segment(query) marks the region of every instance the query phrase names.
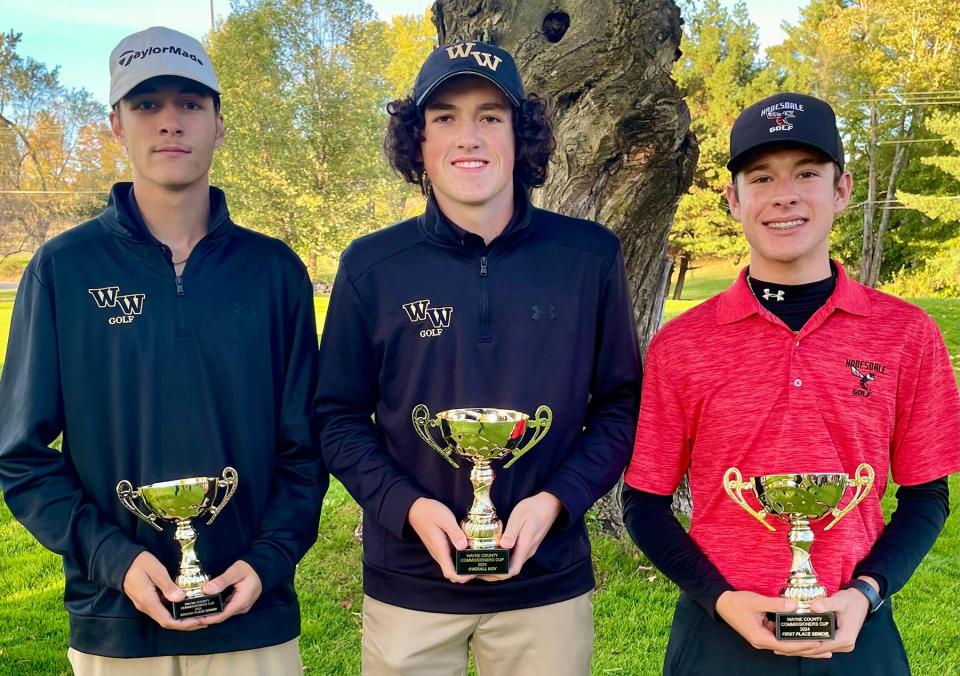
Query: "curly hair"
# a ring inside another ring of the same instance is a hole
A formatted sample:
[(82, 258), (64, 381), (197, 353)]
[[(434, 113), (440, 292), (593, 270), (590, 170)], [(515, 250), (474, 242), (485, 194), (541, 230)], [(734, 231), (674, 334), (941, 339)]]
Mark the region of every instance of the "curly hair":
[[(553, 122), (552, 109), (548, 101), (539, 95), (531, 93), (522, 101), (520, 106), (511, 108), (515, 145), (514, 181), (527, 189), (542, 186), (546, 181), (548, 163), (556, 144), (553, 133)], [(424, 138), (425, 118), (423, 110), (417, 107), (410, 96), (389, 102), (386, 109), (390, 116), (383, 145), (385, 153), (393, 169), (406, 181), (420, 187), (425, 196), (429, 190), (429, 178), (426, 173), (420, 150)]]

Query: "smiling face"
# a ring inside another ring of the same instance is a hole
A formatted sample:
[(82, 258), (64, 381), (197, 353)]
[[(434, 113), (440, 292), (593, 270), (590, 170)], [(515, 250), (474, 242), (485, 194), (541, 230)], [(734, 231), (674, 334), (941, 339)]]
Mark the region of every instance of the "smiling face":
[(740, 221), (751, 250), (750, 265), (751, 275), (759, 279), (790, 284), (803, 283), (824, 278), (830, 275), (828, 240), (834, 216), (847, 206), (852, 187), (852, 177), (845, 171), (836, 179), (836, 165), (820, 151), (801, 146), (778, 148), (758, 153), (743, 165), (727, 188), (727, 199), (732, 215)]
[(424, 112), (425, 121), (421, 151), (424, 167), (441, 210), (454, 220), (459, 209), (509, 204), (512, 211), (515, 146), (511, 104), (499, 88), (481, 77), (465, 76), (455, 78), (440, 88), (427, 102)]
[(115, 137), (125, 146), (133, 169), (135, 183), (149, 183), (164, 189), (181, 190), (209, 180), (209, 173), (214, 149), (222, 144), (224, 136), (223, 118), (215, 108), (213, 98), (202, 86), (182, 78), (164, 76), (149, 80), (138, 86), (120, 101), (117, 107), (110, 115), (111, 126)]

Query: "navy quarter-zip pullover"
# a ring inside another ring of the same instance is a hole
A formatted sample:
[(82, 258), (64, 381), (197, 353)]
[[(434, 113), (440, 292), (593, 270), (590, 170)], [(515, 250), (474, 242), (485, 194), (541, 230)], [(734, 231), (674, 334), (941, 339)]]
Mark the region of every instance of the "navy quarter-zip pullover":
[[(641, 374), (632, 310), (618, 238), (599, 224), (533, 208), (522, 191), (518, 211), (503, 233), (487, 246), (482, 239), (447, 222), (431, 198), (425, 214), (355, 241), (343, 254), (323, 331), (318, 405), (323, 455), (331, 472), (340, 479), (364, 509), (364, 589), (370, 597), (405, 608), (446, 613), (481, 613), (533, 607), (573, 598), (593, 588), (594, 581), (584, 514), (618, 479), (631, 451), (638, 406)], [(497, 461), (491, 499), (505, 524), (517, 502), (547, 490), (561, 501), (564, 511), (519, 575), (503, 582), (472, 581), (463, 585), (448, 582), (406, 520), (409, 507), (421, 496), (440, 500), (462, 519), (473, 500), (467, 459), (456, 470), (417, 436), (410, 420), (413, 407), (424, 402), (432, 413), (458, 407), (498, 407), (533, 413), (543, 403), (553, 410), (553, 425), (541, 443), (505, 471)]]
[[(279, 644), (299, 635), (299, 609), (293, 583), (295, 566), (316, 538), (320, 505), (329, 482), (312, 433), (311, 414), (316, 385), (317, 341), (311, 285), (303, 265), (285, 244), (231, 223), (222, 191), (211, 187), (211, 216), (207, 235), (196, 245), (181, 275), (175, 275), (169, 252), (140, 224), (127, 199), (130, 183), (114, 185), (107, 209), (94, 219), (68, 231), (42, 246), (26, 269), (17, 294), (0, 391), (0, 490), (13, 515), (46, 547), (63, 556), (72, 648), (113, 658), (237, 651)], [(198, 632), (166, 631), (135, 607), (121, 590), (128, 567), (141, 551), (150, 550), (175, 578), (181, 555), (170, 523), (158, 532), (123, 508), (114, 489), (122, 478), (137, 486), (180, 478), (219, 475), (225, 466), (233, 466), (239, 474), (238, 490), (212, 526), (196, 518), (198, 556), (211, 577), (243, 558), (260, 576), (264, 591), (249, 612)], [(62, 453), (48, 447), (63, 432)]]

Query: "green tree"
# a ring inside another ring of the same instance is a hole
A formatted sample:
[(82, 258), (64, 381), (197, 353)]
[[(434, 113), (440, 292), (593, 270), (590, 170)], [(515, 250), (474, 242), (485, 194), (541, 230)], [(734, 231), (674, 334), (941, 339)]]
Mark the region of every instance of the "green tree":
[(909, 160), (913, 145), (922, 131), (924, 118), (937, 104), (936, 91), (956, 88), (960, 66), (960, 14), (954, 4), (923, 0), (906, 5), (896, 0), (862, 0), (836, 8), (828, 20), (821, 23), (821, 41), (831, 47), (823, 61), (824, 70), (831, 73), (835, 88), (846, 100), (840, 111), (851, 137), (854, 152), (860, 155), (859, 169), (866, 174), (866, 194), (862, 200), (863, 218), (860, 270), (860, 281), (872, 286), (880, 280), (885, 238), (893, 223), (899, 179)]
[(926, 122), (927, 130), (942, 136), (955, 152), (949, 155), (935, 155), (921, 158), (922, 164), (936, 169), (950, 177), (954, 181), (939, 181), (939, 194), (917, 194), (901, 191), (898, 197), (905, 207), (916, 210), (928, 218), (947, 227), (936, 229), (939, 236), (937, 248), (930, 255), (911, 268), (904, 268), (897, 272), (885, 289), (901, 295), (913, 296), (960, 297), (960, 190), (957, 185), (960, 181), (960, 125), (960, 114), (934, 113)]
[(394, 55), (429, 50), (417, 30), (422, 24), (415, 20), (396, 20), (390, 25), (375, 20), (371, 7), (361, 0), (250, 0), (234, 3), (233, 12), (210, 37), (210, 54), (219, 72), (228, 139), (215, 160), (213, 178), (229, 192), (238, 221), (283, 239), (303, 257), (315, 273), (318, 258), (336, 256), (352, 238), (400, 218), (410, 190), (390, 172), (381, 150), (385, 118), (384, 107), (403, 79), (411, 83), (415, 72), (404, 73), (403, 61)]
[(773, 91), (774, 81), (756, 58), (758, 47), (758, 29), (749, 19), (745, 5), (740, 1), (729, 11), (717, 0), (692, 0), (683, 6), (686, 27), (681, 42), (682, 57), (675, 65), (673, 73), (678, 85), (685, 90), (685, 99), (691, 111), (691, 128), (695, 133), (701, 151), (691, 190), (681, 198), (667, 245), (678, 269), (673, 298), (680, 299), (687, 270), (691, 262), (703, 256), (741, 256), (748, 248), (740, 233), (739, 224), (730, 216), (723, 195), (730, 175), (726, 168), (730, 129), (739, 112), (753, 100)]
[(958, 88), (960, 13), (954, 4), (923, 0), (906, 5), (895, 0), (810, 0), (796, 25), (785, 25), (787, 37), (782, 44), (769, 50), (770, 62), (783, 88), (811, 93), (829, 100), (837, 112), (849, 160), (848, 167), (856, 177), (851, 208), (837, 219), (832, 240), (833, 251), (846, 263), (858, 269), (861, 281), (873, 285), (911, 258), (917, 243), (906, 236), (925, 227), (917, 213), (898, 208), (897, 194), (901, 184), (912, 185), (933, 179), (932, 173), (920, 171), (910, 158), (929, 147), (916, 143), (925, 136), (924, 117), (941, 103), (938, 91)]

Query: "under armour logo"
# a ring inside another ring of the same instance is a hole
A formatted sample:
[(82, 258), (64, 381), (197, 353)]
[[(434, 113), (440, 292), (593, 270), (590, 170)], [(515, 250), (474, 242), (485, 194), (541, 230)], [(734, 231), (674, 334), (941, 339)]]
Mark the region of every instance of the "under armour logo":
[(546, 304), (544, 305), (535, 305), (531, 306), (532, 315), (531, 319), (538, 321), (544, 319), (556, 320), (557, 318), (556, 306), (552, 304)]
[(784, 301), (785, 290), (782, 289), (777, 291), (776, 293), (772, 292), (769, 288), (763, 288), (763, 300), (769, 300), (774, 299), (779, 302)]

